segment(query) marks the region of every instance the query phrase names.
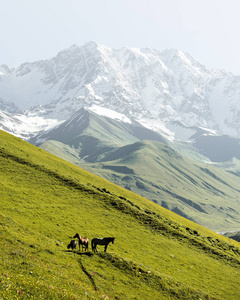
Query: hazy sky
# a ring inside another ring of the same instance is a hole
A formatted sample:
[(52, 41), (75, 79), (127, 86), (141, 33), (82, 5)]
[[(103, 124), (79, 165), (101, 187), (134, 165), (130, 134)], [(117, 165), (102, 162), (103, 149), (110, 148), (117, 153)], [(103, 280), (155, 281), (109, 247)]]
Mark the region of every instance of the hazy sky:
[(123, 46), (142, 48), (147, 47), (158, 49), (174, 48), (190, 52), (201, 62), (209, 67), (224, 69), (240, 76), (240, 39), (239, 35), (240, 27), (240, 0), (83, 0), (0, 0), (0, 64), (7, 64), (11, 67), (18, 67), (21, 63), (34, 61), (42, 59), (49, 59), (54, 56), (60, 51), (74, 44), (82, 45), (91, 40), (112, 48), (119, 48)]

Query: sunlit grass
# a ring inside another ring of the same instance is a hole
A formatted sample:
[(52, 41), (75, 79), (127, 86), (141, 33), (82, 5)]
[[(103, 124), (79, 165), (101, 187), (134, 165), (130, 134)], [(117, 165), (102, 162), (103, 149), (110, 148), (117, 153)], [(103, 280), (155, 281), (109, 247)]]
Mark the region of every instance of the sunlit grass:
[[(0, 208), (0, 299), (199, 299), (240, 299), (239, 282), (240, 251), (238, 243), (222, 237), (143, 198), (46, 153), (5, 133), (0, 132), (1, 136), (0, 151)], [(106, 255), (99, 246), (99, 254), (94, 254), (90, 251), (85, 254), (68, 250), (67, 245), (77, 232), (91, 239), (95, 237), (114, 236), (116, 239), (114, 244), (109, 244)]]

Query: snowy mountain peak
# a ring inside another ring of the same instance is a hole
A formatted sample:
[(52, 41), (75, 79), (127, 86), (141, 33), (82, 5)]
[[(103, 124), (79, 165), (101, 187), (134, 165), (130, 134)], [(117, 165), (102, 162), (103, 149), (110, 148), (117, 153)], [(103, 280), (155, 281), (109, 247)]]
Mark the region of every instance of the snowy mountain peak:
[[(134, 118), (140, 121), (154, 123), (156, 128), (174, 121), (178, 121), (188, 126), (202, 126), (232, 135), (240, 135), (240, 121), (239, 117), (240, 111), (239, 99), (240, 89), (239, 78), (220, 70), (210, 70), (202, 64), (190, 54), (176, 49), (160, 50), (146, 48), (142, 49), (125, 47), (118, 49), (111, 49), (94, 41), (81, 45), (76, 44), (60, 52), (53, 59), (22, 64), (19, 68), (11, 69), (6, 66), (0, 66), (0, 109), (10, 112), (25, 111), (25, 115), (35, 115), (39, 117), (61, 121), (65, 120), (82, 107), (98, 107), (114, 111), (125, 116), (130, 119)], [(156, 127), (156, 121), (161, 125)]]
[(8, 65), (4, 64), (3, 63), (0, 67), (0, 76), (4, 75), (5, 74), (11, 74), (14, 69), (11, 69)]

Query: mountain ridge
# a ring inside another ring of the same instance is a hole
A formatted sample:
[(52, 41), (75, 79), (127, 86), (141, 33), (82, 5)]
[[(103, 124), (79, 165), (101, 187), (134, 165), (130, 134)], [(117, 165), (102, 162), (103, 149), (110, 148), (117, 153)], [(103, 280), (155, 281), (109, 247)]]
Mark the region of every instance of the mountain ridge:
[(1, 67), (0, 86), (0, 91), (2, 102), (1, 109), (8, 109), (7, 103), (12, 103), (22, 111), (27, 110), (32, 114), (64, 120), (68, 118), (77, 110), (84, 106), (89, 108), (93, 104), (111, 109), (140, 120), (146, 117), (149, 123), (151, 119), (167, 122), (179, 120), (189, 126), (196, 125), (218, 130), (224, 134), (239, 135), (239, 125), (237, 115), (239, 108), (237, 97), (240, 87), (238, 83), (238, 77), (224, 71), (208, 69), (189, 54), (178, 50), (162, 50), (129, 48), (111, 49), (93, 42), (89, 42), (82, 46), (74, 45), (60, 52), (50, 60), (22, 64), (19, 68), (6, 71), (6, 67)]

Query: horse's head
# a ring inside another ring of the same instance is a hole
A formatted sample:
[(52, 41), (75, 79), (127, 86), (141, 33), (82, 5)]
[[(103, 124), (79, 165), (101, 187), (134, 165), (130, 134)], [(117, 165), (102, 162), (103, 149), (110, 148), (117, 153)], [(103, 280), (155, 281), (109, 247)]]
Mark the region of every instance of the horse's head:
[(79, 234), (77, 232), (73, 238), (79, 238)]
[(112, 240), (112, 244), (114, 244), (115, 237), (113, 237)]

